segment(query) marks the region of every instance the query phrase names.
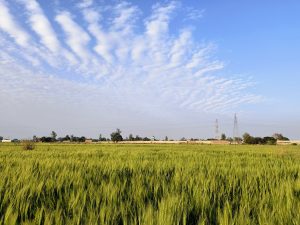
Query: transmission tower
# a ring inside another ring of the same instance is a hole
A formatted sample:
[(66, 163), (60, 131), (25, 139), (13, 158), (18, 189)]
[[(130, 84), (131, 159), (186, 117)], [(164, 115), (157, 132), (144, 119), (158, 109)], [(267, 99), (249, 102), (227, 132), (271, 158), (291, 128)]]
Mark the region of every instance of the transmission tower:
[(233, 135), (233, 139), (240, 137), (239, 136), (239, 134), (238, 121), (236, 113), (234, 116), (234, 122)]
[(218, 119), (216, 119), (215, 124), (215, 139), (219, 140), (220, 139), (219, 132), (219, 126)]

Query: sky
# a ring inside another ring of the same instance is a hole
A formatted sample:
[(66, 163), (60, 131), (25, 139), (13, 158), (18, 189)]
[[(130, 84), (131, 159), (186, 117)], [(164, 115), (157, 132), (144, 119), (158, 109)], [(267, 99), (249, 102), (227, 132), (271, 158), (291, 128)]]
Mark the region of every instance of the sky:
[(49, 135), (53, 129), (60, 137), (67, 134), (80, 135), (96, 138), (101, 134), (106, 137), (117, 128), (121, 128), (123, 136), (133, 135), (178, 138), (210, 138), (215, 136), (215, 119), (219, 120), (219, 132), (231, 137), (233, 133), (234, 114), (237, 113), (240, 136), (246, 131), (255, 136), (269, 136), (276, 132), (294, 139), (300, 139), (300, 93), (299, 88), (300, 72), (300, 1), (267, 1), (239, 1), (235, 0), (221, 1), (195, 1), (191, 0), (179, 1), (150, 1), (66, 0), (0, 0), (0, 136), (7, 138), (29, 138), (34, 135), (41, 136)]

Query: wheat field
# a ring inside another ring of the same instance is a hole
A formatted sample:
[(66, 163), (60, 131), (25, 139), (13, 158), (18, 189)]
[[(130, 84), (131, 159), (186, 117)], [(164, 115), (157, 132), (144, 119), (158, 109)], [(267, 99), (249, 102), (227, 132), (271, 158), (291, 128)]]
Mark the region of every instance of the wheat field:
[(24, 151), (21, 146), (13, 144), (0, 144), (0, 224), (102, 224), (115, 224), (119, 225), (144, 224), (174, 225), (179, 224), (244, 224), (300, 224), (300, 146), (227, 146), (159, 144), (155, 145), (73, 144), (38, 144), (34, 151)]

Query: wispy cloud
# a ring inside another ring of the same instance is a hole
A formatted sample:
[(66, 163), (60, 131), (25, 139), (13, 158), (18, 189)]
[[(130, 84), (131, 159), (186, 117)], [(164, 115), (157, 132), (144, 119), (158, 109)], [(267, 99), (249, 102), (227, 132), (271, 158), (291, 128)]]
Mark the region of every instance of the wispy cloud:
[[(46, 102), (50, 99), (65, 98), (70, 100), (70, 104), (74, 104), (78, 101), (94, 103), (100, 101), (103, 108), (117, 107), (125, 112), (129, 109), (159, 115), (165, 110), (176, 114), (176, 110), (181, 110), (203, 112), (224, 112), (243, 105), (260, 101), (262, 97), (252, 94), (248, 91), (253, 83), (248, 78), (231, 76), (218, 76), (214, 73), (222, 70), (225, 64), (214, 57), (215, 47), (213, 43), (204, 43), (194, 39), (193, 28), (183, 25), (170, 29), (174, 18), (184, 3), (174, 1), (154, 5), (150, 14), (146, 15), (138, 6), (129, 2), (113, 3), (103, 5), (89, 0), (82, 1), (73, 8), (53, 8), (54, 18), (47, 17), (40, 4), (35, 0), (17, 0), (18, 4), (25, 6), (26, 12), (24, 20), (28, 21), (29, 27), (25, 29), (12, 15), (7, 1), (0, 0), (0, 31), (1, 45), (0, 84), (1, 88), (0, 95), (1, 99), (8, 96), (20, 99), (24, 92), (31, 99), (42, 99)], [(197, 19), (203, 14), (202, 10), (194, 9), (189, 9), (190, 14), (184, 15), (188, 19)], [(30, 29), (39, 37), (36, 41)], [(49, 99), (49, 92), (54, 96)], [(34, 60), (38, 61), (32, 66)]]
[(80, 8), (84, 8), (92, 6), (93, 2), (93, 0), (82, 0), (82, 1), (78, 3), (78, 7)]
[(186, 16), (185, 20), (197, 20), (201, 19), (204, 15), (205, 13), (205, 9), (200, 9), (202, 10), (191, 8), (192, 7), (187, 7), (186, 10)]
[(151, 16), (146, 20), (146, 24), (145, 24), (147, 32), (148, 35), (152, 38), (156, 40), (163, 38), (163, 35), (166, 35), (169, 29), (169, 24), (171, 17), (171, 15), (178, 6), (178, 2), (172, 2), (169, 4), (165, 5), (157, 4), (153, 6), (153, 11)]
[(39, 36), (41, 40), (42, 44), (43, 44), (51, 51), (55, 53), (57, 53), (60, 49), (60, 44), (58, 39), (49, 21), (46, 16), (45, 16), (43, 11), (36, 0), (32, 0), (24, 1), (26, 0), (21, 0), (21, 3), (23, 3), (28, 12), (29, 16), (29, 21), (32, 28)]
[(90, 41), (90, 37), (81, 26), (78, 25), (73, 19), (70, 13), (66, 11), (63, 11), (58, 14), (55, 19), (61, 26), (64, 31), (66, 35), (66, 41), (69, 46), (75, 54), (85, 62), (89, 60), (90, 56), (89, 55), (89, 51), (87, 46), (89, 41)]
[(131, 32), (134, 24), (138, 18), (140, 12), (138, 8), (138, 7), (132, 5), (126, 2), (124, 2), (117, 4), (113, 9), (114, 17), (112, 21), (112, 29), (120, 32), (124, 34)]
[(23, 29), (22, 28), (15, 19), (10, 12), (6, 2), (2, 0), (0, 0), (0, 19), (1, 17), (0, 24), (0, 29), (6, 33), (12, 38), (13, 38), (16, 43), (23, 47), (24, 47), (28, 46), (30, 37), (28, 33)]

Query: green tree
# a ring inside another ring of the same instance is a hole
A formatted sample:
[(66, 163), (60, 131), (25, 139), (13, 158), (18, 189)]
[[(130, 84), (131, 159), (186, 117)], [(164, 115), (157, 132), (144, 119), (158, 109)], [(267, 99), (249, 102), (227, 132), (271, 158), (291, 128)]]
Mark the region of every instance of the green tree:
[(51, 134), (52, 141), (55, 142), (56, 141), (57, 133), (54, 131), (52, 131)]
[(272, 145), (276, 145), (277, 140), (273, 137), (265, 137), (263, 138), (264, 144)]
[(107, 139), (106, 138), (102, 136), (102, 134), (99, 135), (99, 139), (100, 143), (102, 141), (107, 141)]
[(116, 143), (120, 141), (123, 141), (123, 138), (121, 134), (121, 130), (119, 129), (118, 128), (115, 132), (111, 133), (111, 141), (115, 142)]
[(128, 140), (130, 141), (134, 141), (134, 138), (132, 134), (129, 134)]
[(290, 139), (286, 137), (285, 137), (280, 133), (276, 133), (274, 134), (273, 135), (273, 136), (276, 140), (287, 141)]
[(253, 138), (249, 133), (245, 133), (243, 136), (243, 139), (244, 143), (248, 144), (252, 144), (253, 142)]
[(138, 135), (136, 135), (135, 140), (136, 141), (142, 141), (143, 138)]
[(223, 133), (221, 136), (221, 140), (226, 140), (226, 135)]
[(38, 140), (37, 141), (37, 136), (35, 134), (33, 137), (33, 142), (37, 142)]
[(66, 135), (64, 139), (66, 141), (70, 141), (71, 139), (69, 135)]

